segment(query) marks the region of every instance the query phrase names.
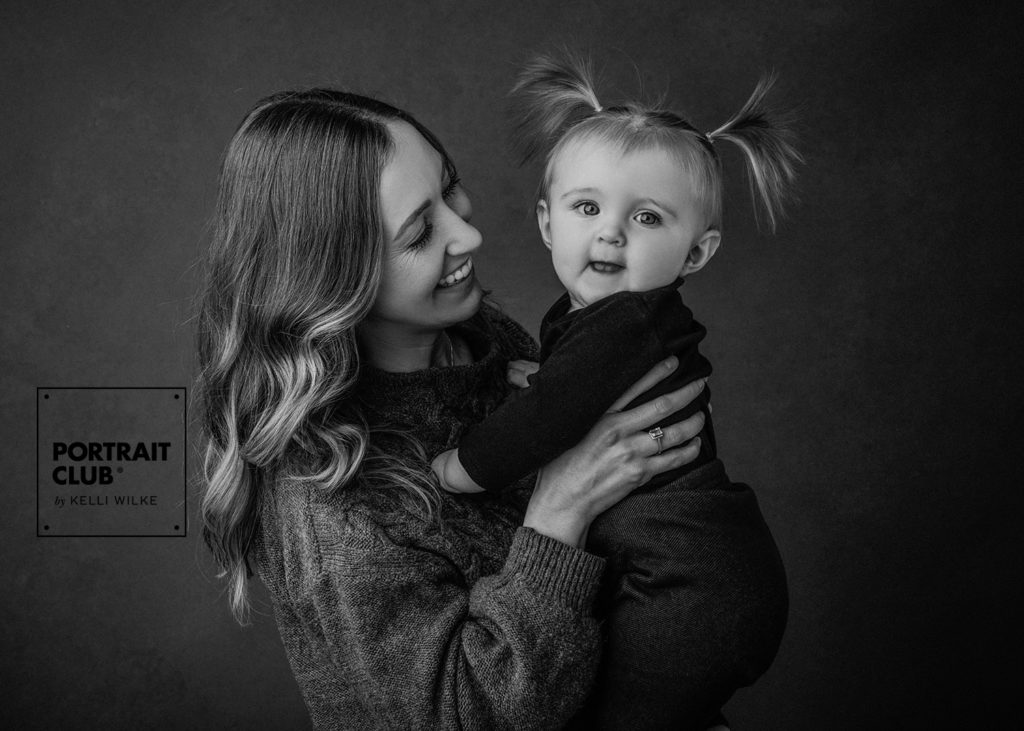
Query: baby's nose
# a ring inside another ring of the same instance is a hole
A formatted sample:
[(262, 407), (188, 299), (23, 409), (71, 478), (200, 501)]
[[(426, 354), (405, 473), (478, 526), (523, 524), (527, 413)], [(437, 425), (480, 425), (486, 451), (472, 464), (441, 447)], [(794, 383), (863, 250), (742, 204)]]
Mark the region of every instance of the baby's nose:
[(598, 235), (599, 241), (612, 245), (619, 246), (625, 244), (625, 237), (621, 227), (616, 222), (608, 222), (600, 230)]

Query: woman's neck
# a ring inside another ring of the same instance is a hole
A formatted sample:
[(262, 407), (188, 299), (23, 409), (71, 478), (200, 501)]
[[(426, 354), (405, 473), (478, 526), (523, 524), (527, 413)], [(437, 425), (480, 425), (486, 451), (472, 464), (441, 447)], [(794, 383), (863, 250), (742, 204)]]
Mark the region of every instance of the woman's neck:
[(463, 351), (444, 330), (415, 332), (400, 331), (376, 324), (372, 326), (363, 326), (357, 332), (357, 337), (364, 360), (374, 367), (389, 372), (413, 372), (431, 367), (456, 365), (463, 358)]

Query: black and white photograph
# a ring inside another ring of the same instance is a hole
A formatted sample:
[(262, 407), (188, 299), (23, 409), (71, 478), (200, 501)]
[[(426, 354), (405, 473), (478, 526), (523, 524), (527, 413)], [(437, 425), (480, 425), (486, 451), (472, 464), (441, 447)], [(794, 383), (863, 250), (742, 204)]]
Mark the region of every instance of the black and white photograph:
[(1020, 11), (1014, 3), (594, 0), (497, 2), (416, 0), (98, 2), (5, 2), (0, 9), (0, 154), (3, 464), (2, 726), (20, 729), (380, 729), (711, 731), (1012, 728), (1018, 725), (1021, 471), (1024, 436), (1024, 257), (1021, 253)]

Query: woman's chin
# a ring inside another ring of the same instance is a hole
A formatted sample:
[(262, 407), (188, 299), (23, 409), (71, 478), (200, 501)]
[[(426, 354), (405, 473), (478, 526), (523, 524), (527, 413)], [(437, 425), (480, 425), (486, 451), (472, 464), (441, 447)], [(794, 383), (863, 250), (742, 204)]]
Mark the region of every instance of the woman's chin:
[(474, 272), (464, 280), (449, 287), (439, 287), (435, 289), (434, 297), (437, 304), (443, 307), (446, 311), (451, 310), (453, 323), (462, 322), (473, 316), (479, 309), (483, 296), (483, 291), (476, 277)]

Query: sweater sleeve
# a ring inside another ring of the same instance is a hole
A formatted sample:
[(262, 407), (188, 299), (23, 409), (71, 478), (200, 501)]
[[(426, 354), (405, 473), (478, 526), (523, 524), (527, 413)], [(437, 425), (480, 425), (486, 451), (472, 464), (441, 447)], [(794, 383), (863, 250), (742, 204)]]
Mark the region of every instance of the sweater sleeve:
[(592, 614), (593, 597), (603, 568), (602, 559), (522, 527), (517, 530), (502, 571), (467, 584), (464, 574), (435, 546), (402, 545), (369, 525), (352, 524), (322, 543), (322, 574), (312, 587), (312, 604), (336, 668), (344, 669), (362, 697), (360, 705), (369, 710), (383, 728), (561, 728), (585, 699), (599, 658), (599, 632)]
[(459, 457), (463, 467), (475, 483), (488, 490), (500, 490), (515, 480), (538, 469), (579, 442), (614, 401), (666, 354), (659, 335), (651, 323), (651, 307), (640, 297), (628, 292), (612, 296), (588, 308), (565, 333), (537, 372), (530, 377), (530, 387), (514, 394), (486, 419), (468, 430), (459, 444)]

